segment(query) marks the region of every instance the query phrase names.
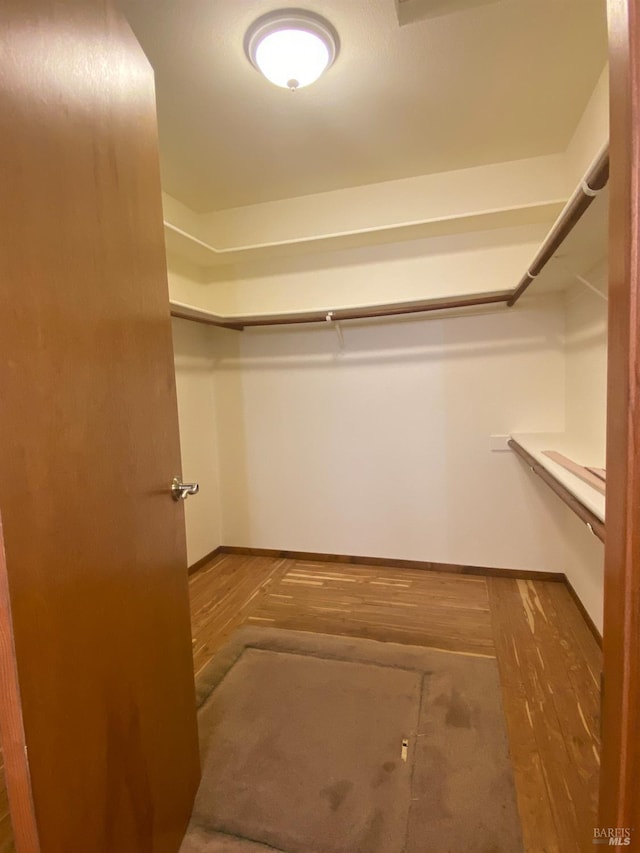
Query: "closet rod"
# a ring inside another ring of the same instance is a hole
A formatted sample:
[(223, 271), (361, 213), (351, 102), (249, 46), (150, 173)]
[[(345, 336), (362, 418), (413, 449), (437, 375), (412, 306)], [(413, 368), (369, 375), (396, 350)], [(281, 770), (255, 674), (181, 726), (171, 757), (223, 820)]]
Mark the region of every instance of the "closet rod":
[(509, 439), (508, 446), (519, 455), (530, 468), (532, 472), (538, 475), (554, 492), (588, 527), (591, 531), (601, 542), (605, 543), (605, 524), (593, 513), (557, 479), (548, 471), (514, 439)]
[(318, 310), (306, 312), (291, 312), (280, 314), (221, 316), (181, 303), (172, 301), (170, 305), (171, 316), (229, 329), (240, 330), (249, 327), (311, 323), (336, 322), (385, 317), (499, 303), (507, 303), (512, 295), (512, 291), (496, 291), (482, 294), (392, 303), (365, 307)]
[(533, 262), (517, 286), (507, 303), (508, 307), (512, 307), (532, 283), (577, 224), (597, 195), (606, 186), (609, 176), (609, 149), (607, 145), (598, 156), (589, 171), (564, 208), (542, 245)]

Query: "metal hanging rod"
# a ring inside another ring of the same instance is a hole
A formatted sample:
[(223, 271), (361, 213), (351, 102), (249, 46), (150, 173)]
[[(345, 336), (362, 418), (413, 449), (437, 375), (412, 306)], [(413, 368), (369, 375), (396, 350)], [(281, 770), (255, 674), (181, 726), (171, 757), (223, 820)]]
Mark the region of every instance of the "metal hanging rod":
[(418, 300), (353, 308), (331, 309), (275, 314), (222, 316), (182, 303), (171, 301), (171, 316), (229, 329), (240, 330), (251, 327), (319, 323), (369, 319), (429, 312), (499, 303), (507, 303), (511, 296), (511, 291), (495, 291), (481, 294)]
[(507, 303), (509, 308), (513, 306), (537, 277), (564, 241), (575, 227), (600, 191), (606, 186), (609, 176), (609, 148), (607, 144), (598, 156), (585, 177), (568, 202), (545, 239), (533, 262), (516, 287)]

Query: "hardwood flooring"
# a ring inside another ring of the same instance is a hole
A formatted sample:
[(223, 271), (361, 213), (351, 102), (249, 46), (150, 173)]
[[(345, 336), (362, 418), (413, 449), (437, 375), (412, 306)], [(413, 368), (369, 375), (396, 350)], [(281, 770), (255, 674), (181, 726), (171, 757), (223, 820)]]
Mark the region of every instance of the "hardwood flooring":
[(192, 576), (189, 581), (190, 589), (194, 667), (197, 674), (229, 635), (249, 618), (286, 570), (286, 561), (267, 558), (242, 558), (222, 555)]
[[(386, 567), (222, 554), (190, 578), (194, 667), (197, 674), (234, 629), (245, 623), (429, 646), (462, 653), (496, 657), (499, 668), (520, 814), (527, 853), (582, 853), (592, 850), (591, 837), (595, 819), (599, 763), (599, 685), (602, 654), (567, 589), (562, 583), (476, 576)], [(0, 758), (0, 853), (13, 853), (13, 847)]]
[(526, 853), (581, 853), (593, 849), (591, 840), (596, 818), (599, 760), (599, 684), (602, 654), (564, 583), (475, 576), (397, 568), (230, 555), (222, 555), (191, 578), (194, 661), (196, 673), (235, 628), (244, 623), (429, 646), (457, 652), (497, 657)]
[(593, 828), (596, 824), (598, 787), (600, 739), (599, 733), (601, 652), (566, 587), (558, 583), (516, 581), (499, 578), (488, 578), (495, 642), (519, 804), (527, 850), (551, 853), (592, 850)]
[(288, 565), (276, 588), (271, 588), (259, 599), (248, 620), (277, 627), (361, 637), (494, 656), (494, 646), (486, 582), (484, 578), (470, 575), (457, 575), (417, 570), (378, 568), (352, 565), (340, 566), (327, 563), (294, 562)]

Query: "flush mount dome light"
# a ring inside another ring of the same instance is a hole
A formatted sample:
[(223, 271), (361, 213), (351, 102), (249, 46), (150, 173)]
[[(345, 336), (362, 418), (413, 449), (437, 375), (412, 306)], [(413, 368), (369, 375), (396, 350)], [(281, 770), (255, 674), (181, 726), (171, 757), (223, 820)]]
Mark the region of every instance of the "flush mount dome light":
[(277, 86), (295, 91), (316, 81), (333, 63), (338, 53), (339, 43), (337, 32), (327, 20), (309, 11), (296, 9), (285, 9), (266, 14), (255, 21), (245, 36), (245, 50), (250, 61), (266, 78)]

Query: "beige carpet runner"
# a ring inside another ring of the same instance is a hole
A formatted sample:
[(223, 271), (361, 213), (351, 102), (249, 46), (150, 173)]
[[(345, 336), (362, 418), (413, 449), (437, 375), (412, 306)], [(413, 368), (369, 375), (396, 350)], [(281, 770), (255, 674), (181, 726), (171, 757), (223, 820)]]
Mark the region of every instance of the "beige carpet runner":
[(181, 853), (451, 853), (522, 853), (522, 843), (506, 736), (496, 660), (410, 646), (265, 628), (242, 628), (207, 666), (198, 682), (202, 780)]

